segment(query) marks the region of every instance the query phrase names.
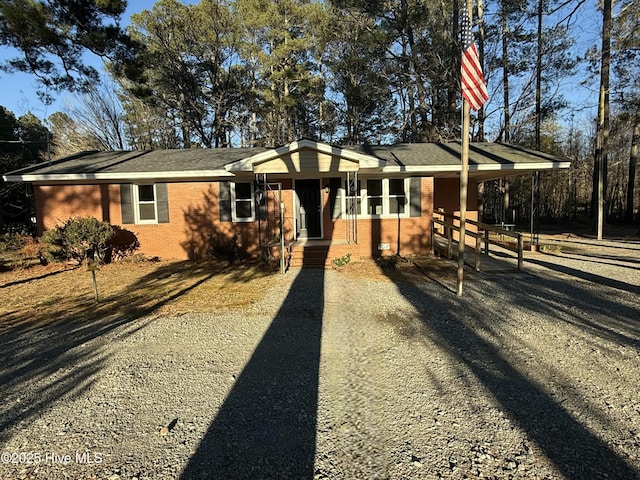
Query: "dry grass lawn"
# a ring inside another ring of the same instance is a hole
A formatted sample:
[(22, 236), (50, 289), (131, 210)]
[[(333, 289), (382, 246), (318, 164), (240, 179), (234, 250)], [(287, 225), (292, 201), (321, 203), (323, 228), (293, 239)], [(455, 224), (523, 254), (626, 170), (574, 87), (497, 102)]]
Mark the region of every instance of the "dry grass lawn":
[(99, 296), (99, 302), (95, 302), (91, 273), (84, 267), (75, 268), (57, 264), (16, 269), (0, 273), (0, 288), (3, 300), (0, 306), (0, 332), (24, 322), (34, 325), (66, 319), (71, 321), (90, 320), (115, 313), (138, 315), (143, 314), (165, 315), (226, 309), (251, 304), (261, 297), (274, 273), (254, 265), (237, 265), (231, 266), (213, 263), (173, 262), (123, 262), (101, 266), (96, 273)]
[[(102, 318), (111, 314), (148, 315), (172, 315), (190, 312), (210, 312), (245, 306), (257, 302), (267, 290), (273, 276), (280, 274), (257, 264), (240, 264), (232, 265), (210, 262), (197, 263), (182, 261), (143, 261), (139, 262), (122, 262), (101, 266), (96, 273), (99, 301), (95, 302), (91, 272), (84, 267), (56, 264), (21, 267), (0, 273), (0, 289), (3, 301), (0, 307), (0, 332), (25, 323), (35, 326), (59, 320), (84, 321)], [(455, 269), (452, 264), (428, 256), (410, 260), (393, 258), (376, 261), (371, 260), (351, 263), (341, 269), (344, 274), (360, 278), (387, 279), (391, 281), (424, 281), (429, 278), (455, 279)]]
[[(39, 259), (40, 244), (35, 240), (16, 236), (16, 244), (0, 243), (0, 290), (3, 300), (0, 305), (0, 332), (18, 326), (40, 326), (44, 323), (59, 321), (85, 321), (99, 320), (114, 314), (126, 315), (130, 317), (153, 314), (164, 315), (218, 311), (249, 305), (261, 299), (277, 271), (258, 263), (241, 263), (233, 265), (219, 262), (158, 261), (131, 259), (100, 266), (95, 274), (99, 299), (96, 303), (91, 271), (84, 266), (79, 267), (66, 264), (41, 265)], [(358, 278), (374, 278), (380, 280), (419, 282), (428, 278), (442, 280), (455, 280), (455, 267), (449, 262), (440, 261), (434, 257), (425, 256), (408, 259), (392, 257), (350, 263), (339, 269), (346, 275)]]

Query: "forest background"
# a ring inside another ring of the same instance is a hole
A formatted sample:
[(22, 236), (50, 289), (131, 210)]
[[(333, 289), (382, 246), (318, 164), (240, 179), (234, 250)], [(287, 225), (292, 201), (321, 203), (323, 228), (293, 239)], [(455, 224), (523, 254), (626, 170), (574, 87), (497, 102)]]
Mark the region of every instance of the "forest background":
[[(303, 137), (343, 145), (366, 143), (439, 142), (461, 139), (459, 13), (466, 2), (425, 0), (274, 0), (203, 0), (188, 3), (171, 0), (159, 0), (149, 9), (133, 14), (125, 27), (125, 16), (137, 5), (121, 0), (69, 1), (1, 0), (0, 5), (0, 36), (4, 60), (1, 80), (24, 71), (36, 80), (36, 91), (47, 115), (38, 115), (37, 109), (20, 115), (0, 106), (0, 174), (55, 156), (87, 150), (277, 146)], [(571, 159), (571, 170), (547, 172), (539, 177), (540, 197), (532, 210), (532, 176), (486, 182), (481, 190), (485, 221), (527, 224), (533, 212), (545, 221), (565, 221), (593, 215), (598, 174), (597, 163), (604, 131), (590, 106), (597, 105), (601, 70), (610, 68), (610, 120), (606, 125), (607, 147), (604, 158), (605, 202), (608, 222), (631, 224), (638, 219), (637, 163), (640, 132), (640, 4), (631, 0), (600, 4), (585, 0), (480, 0), (474, 3), (474, 25), (490, 96), (489, 102), (472, 117), (471, 137), (475, 141), (498, 141), (529, 147)], [(32, 214), (31, 196), (25, 184), (0, 184), (0, 227), (25, 223)], [(596, 35), (603, 38), (611, 34), (611, 56), (604, 44), (584, 42)], [(74, 101), (60, 108), (59, 98), (63, 92), (74, 92)], [(575, 98), (579, 89), (592, 93), (591, 98)], [(608, 28), (605, 12), (613, 14)]]

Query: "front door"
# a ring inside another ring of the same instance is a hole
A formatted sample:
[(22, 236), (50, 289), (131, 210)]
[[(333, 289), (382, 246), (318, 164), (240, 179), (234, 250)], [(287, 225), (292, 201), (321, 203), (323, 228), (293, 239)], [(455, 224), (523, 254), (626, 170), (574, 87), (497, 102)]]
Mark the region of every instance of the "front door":
[(321, 201), (320, 180), (297, 180), (295, 183), (295, 190), (297, 198), (297, 238), (321, 238), (322, 234), (321, 227)]

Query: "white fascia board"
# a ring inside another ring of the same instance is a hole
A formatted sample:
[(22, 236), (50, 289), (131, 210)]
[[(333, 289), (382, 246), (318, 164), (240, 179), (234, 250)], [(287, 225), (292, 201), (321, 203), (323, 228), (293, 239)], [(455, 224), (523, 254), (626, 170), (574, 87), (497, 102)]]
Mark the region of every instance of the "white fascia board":
[(254, 160), (255, 156), (251, 157), (228, 164), (224, 167), (227, 172), (252, 172), (253, 168)]
[(386, 161), (369, 155), (357, 153), (352, 150), (342, 148), (323, 143), (313, 142), (315, 145), (311, 147), (316, 149), (320, 152), (332, 155), (336, 155), (348, 160), (351, 160), (359, 163), (360, 168), (382, 168), (386, 165)]
[(305, 148), (309, 148), (326, 154), (339, 156), (347, 160), (358, 162), (361, 168), (382, 168), (386, 163), (385, 161), (368, 155), (360, 154), (351, 150), (345, 149), (320, 142), (305, 139), (300, 141), (295, 141), (289, 144), (273, 149), (262, 152), (245, 159), (234, 162), (225, 166), (226, 171), (244, 171), (249, 172), (253, 171), (254, 165), (266, 162), (282, 156), (286, 154), (290, 154)]
[(90, 181), (116, 181), (147, 180), (151, 179), (158, 180), (189, 179), (203, 179), (225, 177), (223, 178), (235, 177), (235, 175), (224, 170), (202, 170), (198, 171), (180, 171), (156, 172), (105, 173), (85, 174), (40, 174), (6, 175), (2, 178), (8, 182), (65, 182)]
[[(499, 165), (483, 164), (469, 166), (469, 171), (514, 171), (521, 170), (523, 171), (561, 169), (566, 169), (570, 168), (570, 162), (565, 162), (522, 163), (514, 164), (503, 164)], [(432, 174), (436, 173), (457, 172), (461, 171), (461, 165), (426, 165), (422, 166), (389, 166), (382, 169), (382, 173), (423, 173)]]
[(312, 147), (313, 142), (306, 140), (305, 140), (298, 142), (298, 141), (273, 149), (268, 150), (238, 161), (232, 163), (225, 166), (225, 169), (230, 172), (233, 171), (239, 171), (252, 172), (254, 165), (266, 162), (279, 157), (284, 154), (291, 153), (298, 150), (304, 146)]

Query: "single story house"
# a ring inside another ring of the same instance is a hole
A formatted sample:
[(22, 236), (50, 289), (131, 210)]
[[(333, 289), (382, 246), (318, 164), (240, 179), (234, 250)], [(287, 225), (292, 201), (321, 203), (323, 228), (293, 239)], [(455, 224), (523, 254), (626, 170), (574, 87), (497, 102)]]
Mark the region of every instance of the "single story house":
[[(434, 210), (442, 208), (454, 214), (459, 208), (460, 143), (399, 144), (391, 146), (340, 146), (304, 139), (276, 148), (250, 148), (85, 152), (8, 173), (3, 178), (10, 182), (31, 182), (34, 188), (38, 233), (72, 216), (92, 216), (131, 231), (138, 237), (143, 254), (166, 258), (203, 259), (211, 249), (232, 239), (247, 256), (271, 253), (277, 257), (280, 251), (274, 247), (282, 239), (295, 251), (295, 245), (323, 246), (322, 261), (350, 254), (356, 258), (380, 255), (423, 253), (431, 249), (431, 226)], [(569, 168), (569, 162), (547, 154), (499, 143), (471, 143), (469, 158), (468, 218), (477, 219), (477, 185), (485, 180), (543, 170)]]

